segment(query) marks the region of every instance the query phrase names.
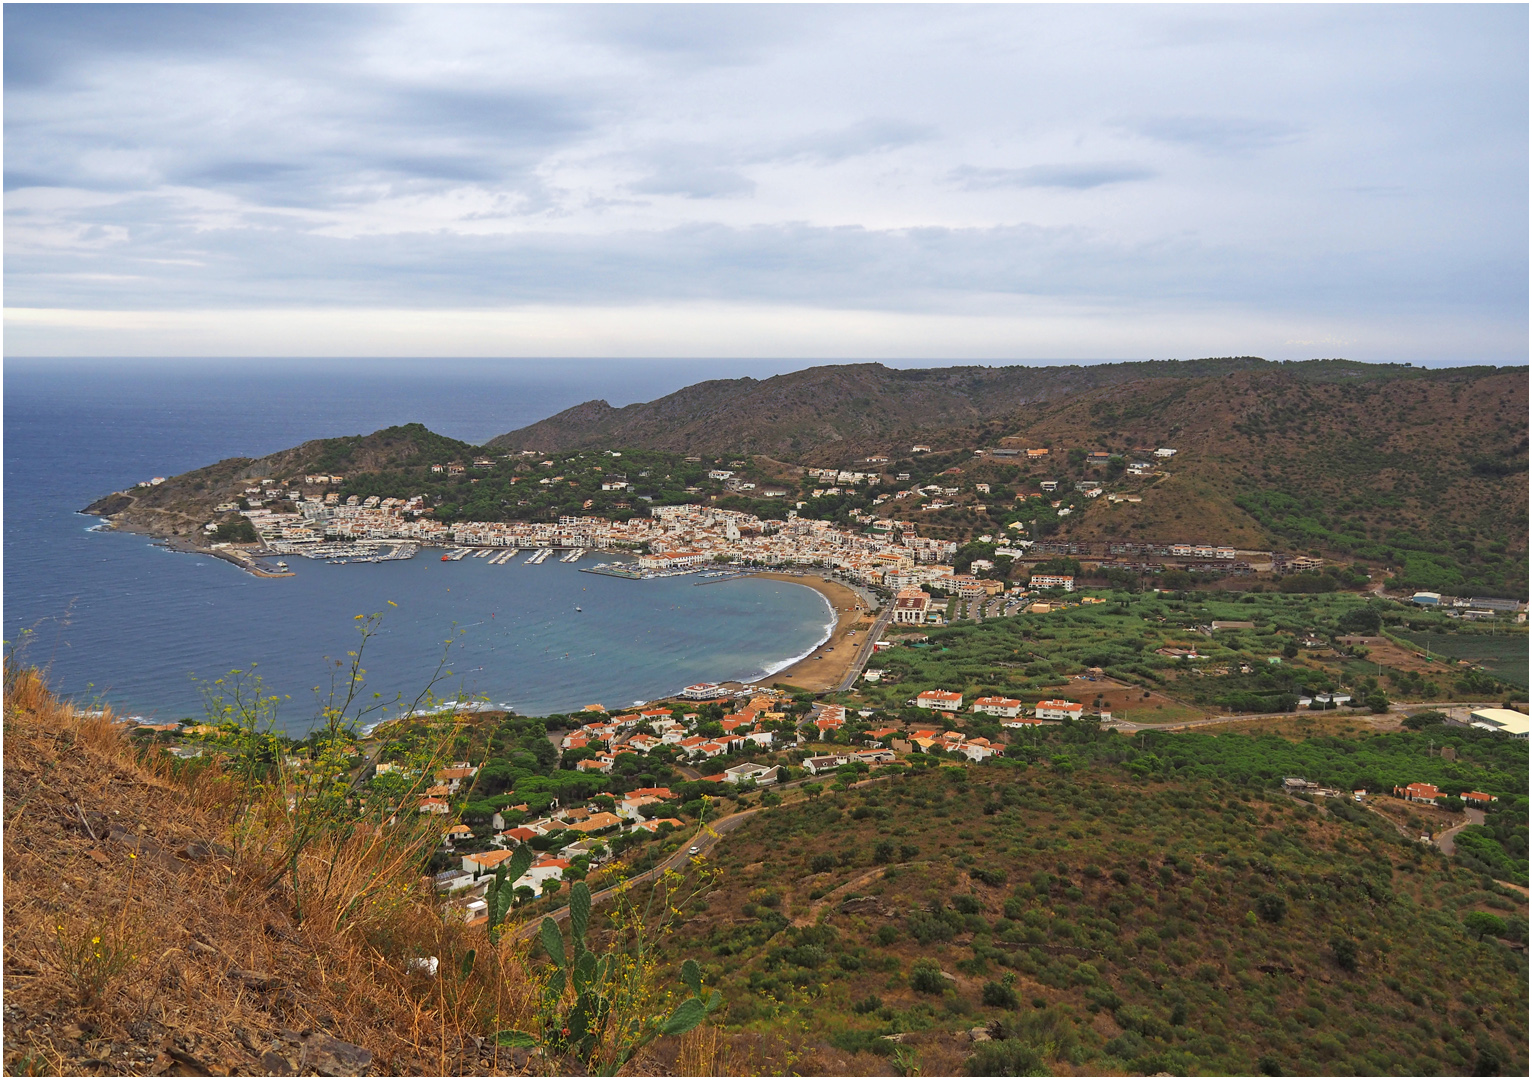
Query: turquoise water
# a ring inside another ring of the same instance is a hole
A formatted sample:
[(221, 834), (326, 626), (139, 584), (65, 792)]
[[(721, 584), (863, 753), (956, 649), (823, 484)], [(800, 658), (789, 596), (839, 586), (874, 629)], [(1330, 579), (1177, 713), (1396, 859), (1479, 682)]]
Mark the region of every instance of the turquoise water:
[[(5, 379), (5, 638), (33, 628), (25, 657), (47, 668), (54, 688), (81, 701), (104, 701), (128, 713), (176, 717), (201, 715), (200, 682), (253, 666), (282, 703), (280, 715), (292, 730), (303, 730), (315, 713), (315, 689), (328, 690), (330, 665), (357, 645), (355, 616), (386, 612), (365, 653), (367, 700), (411, 699), (426, 685), (451, 638), (438, 697), (475, 696), (534, 715), (651, 699), (697, 681), (754, 680), (808, 652), (825, 637), (832, 613), (821, 595), (801, 585), (760, 578), (697, 584), (688, 577), (636, 582), (589, 574), (554, 560), (528, 567), (523, 554), (504, 566), (473, 558), (444, 563), (428, 549), (411, 561), (335, 566), (294, 558), (291, 578), (259, 579), (215, 558), (169, 552), (136, 535), (90, 530), (98, 522), (75, 512), (94, 498), (152, 475), (169, 475), (234, 454), (262, 454), (314, 437), (352, 433), (412, 419), (456, 437), (479, 441), (592, 396), (586, 378), (562, 384), (542, 370), (533, 385), (509, 370), (467, 399), (450, 381), (378, 377), (366, 383), (288, 373), (275, 393), (270, 375), (199, 380), (177, 375), (82, 379), (64, 374)], [(659, 382), (633, 391), (651, 397), (671, 387)], [(678, 387), (693, 374), (683, 368), (670, 374)]]

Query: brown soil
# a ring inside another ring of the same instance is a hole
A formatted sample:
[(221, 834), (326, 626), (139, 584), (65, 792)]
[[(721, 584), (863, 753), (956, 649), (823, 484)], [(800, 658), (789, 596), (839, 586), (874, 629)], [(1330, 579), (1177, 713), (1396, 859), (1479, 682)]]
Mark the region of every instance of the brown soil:
[(1303, 712), (1285, 716), (1230, 720), (1223, 723), (1198, 727), (1199, 732), (1214, 735), (1233, 733), (1256, 735), (1274, 734), (1294, 739), (1305, 739), (1320, 735), (1346, 735), (1364, 731), (1391, 731), (1400, 729), (1400, 716), (1396, 714), (1348, 714), (1332, 711), (1319, 713)]
[(1378, 636), (1353, 636), (1340, 639), (1342, 646), (1361, 645), (1369, 650), (1368, 660), (1401, 671), (1419, 672), (1428, 675), (1448, 675), (1456, 670), (1456, 665), (1434, 658), (1428, 662), (1423, 651), (1409, 650), (1401, 647), (1386, 637)]
[(1097, 697), (1103, 699), (1099, 709), (1113, 713), (1114, 720), (1126, 720), (1139, 723), (1177, 722), (1191, 718), (1191, 712), (1201, 715), (1212, 715), (1206, 711), (1169, 697), (1157, 691), (1149, 691), (1147, 698), (1143, 689), (1099, 677), (1095, 683), (1076, 679), (1050, 692), (1053, 696), (1062, 697), (1082, 703), (1089, 710), (1094, 711)]

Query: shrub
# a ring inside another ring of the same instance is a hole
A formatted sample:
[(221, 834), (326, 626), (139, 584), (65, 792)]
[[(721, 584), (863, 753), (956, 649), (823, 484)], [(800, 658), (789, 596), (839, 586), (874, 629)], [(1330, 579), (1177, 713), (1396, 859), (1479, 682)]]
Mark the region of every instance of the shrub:
[(936, 963), (928, 959), (921, 959), (912, 966), (908, 979), (910, 987), (918, 993), (939, 994), (945, 990), (947, 982)]
[(971, 894), (960, 894), (953, 897), (953, 907), (962, 914), (976, 914), (982, 909), (979, 899)]
[(876, 940), (880, 945), (887, 946), (892, 944), (898, 940), (900, 935), (898, 929), (894, 926), (885, 924), (878, 929), (875, 936)]
[(833, 855), (825, 854), (819, 854), (812, 857), (810, 864), (811, 870), (815, 873), (823, 873), (833, 869), (836, 864), (836, 860)]
[(1267, 892), (1256, 899), (1255, 910), (1261, 919), (1273, 924), (1281, 922), (1287, 913), (1287, 901), (1279, 894)]
[(1347, 937), (1337, 935), (1330, 940), (1330, 947), (1337, 964), (1344, 970), (1354, 972), (1357, 968), (1358, 953), (1359, 949), (1356, 941)]
[(852, 1010), (859, 1015), (865, 1015), (879, 1010), (882, 1006), (882, 999), (874, 994), (852, 1003)]
[(985, 1006), (1014, 1009), (1019, 1005), (1019, 999), (1014, 989), (1015, 973), (1008, 973), (1001, 981), (988, 981), (982, 986), (981, 1001)]
[(982, 1043), (965, 1064), (970, 1076), (1048, 1076), (1050, 1072), (1042, 1055), (1030, 1045), (1017, 1040), (1003, 1040)]

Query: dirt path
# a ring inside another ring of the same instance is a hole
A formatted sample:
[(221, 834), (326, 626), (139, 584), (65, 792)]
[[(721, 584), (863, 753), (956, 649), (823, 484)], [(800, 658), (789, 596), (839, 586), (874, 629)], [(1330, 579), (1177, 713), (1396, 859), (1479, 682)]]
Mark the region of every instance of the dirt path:
[(882, 877), (892, 867), (886, 866), (878, 866), (835, 888), (818, 900), (812, 902), (807, 913), (794, 920), (794, 926), (808, 926), (813, 925), (824, 908), (830, 904), (839, 902), (847, 891), (869, 883)]
[[(693, 858), (706, 856), (727, 834), (740, 827), (745, 821), (765, 808), (759, 805), (721, 818), (711, 824), (704, 824), (692, 838), (691, 843), (679, 849), (665, 860), (651, 869), (627, 879), (623, 884), (627, 886), (639, 885), (652, 880), (669, 870), (679, 870)], [(516, 928), (514, 933), (519, 938), (530, 938), (539, 931), (542, 917)], [(617, 892), (618, 886), (611, 886), (592, 893), (593, 904), (609, 899)], [(569, 909), (566, 905), (544, 915), (558, 922), (568, 919)], [(815, 781), (810, 777), (774, 787), (778, 791), (790, 790)], [(693, 846), (699, 849), (697, 855), (693, 856), (690, 851)], [(879, 872), (887, 871), (885, 866)], [(873, 780), (884, 779), (876, 776)]]

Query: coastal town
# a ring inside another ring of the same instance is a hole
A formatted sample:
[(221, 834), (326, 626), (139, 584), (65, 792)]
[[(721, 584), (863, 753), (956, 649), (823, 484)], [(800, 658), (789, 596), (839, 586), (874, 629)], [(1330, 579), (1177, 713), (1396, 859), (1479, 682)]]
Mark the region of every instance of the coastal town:
[[(911, 483), (911, 472), (887, 470), (888, 457), (874, 457), (857, 469), (802, 469), (798, 482), (774, 485), (760, 480), (743, 460), (728, 463), (742, 468), (708, 468), (687, 491), (700, 500), (657, 504), (651, 495), (634, 495), (625, 473), (601, 476), (600, 491), (623, 496), (616, 515), (556, 513), (544, 521), (442, 520), (438, 498), (425, 492), (394, 496), (346, 494), (345, 474), (311, 473), (285, 479), (255, 478), (235, 498), (217, 505), (203, 530), (209, 549), (258, 573), (286, 573), (285, 558), (300, 556), (336, 563), (411, 558), (424, 546), (446, 547), (445, 561), (472, 555), (509, 563), (513, 551), (533, 552), (527, 563), (543, 562), (554, 551), (622, 554), (626, 563), (603, 564), (604, 572), (633, 577), (692, 572), (714, 567), (819, 567), (890, 592), (912, 588), (930, 589), (972, 599), (1004, 590), (1005, 568), (1057, 559), (1087, 559), (1094, 568), (1134, 574), (1177, 571), (1220, 576), (1311, 571), (1325, 561), (1302, 553), (1284, 554), (1203, 542), (1087, 541), (1051, 537), (1056, 524), (1103, 495), (1112, 504), (1142, 502), (1142, 495), (1105, 480), (1026, 479), (1003, 489), (994, 481), (965, 478), (957, 467), (943, 470), (942, 482)], [(1131, 482), (1160, 480), (1175, 448), (1145, 448), (1127, 455), (1000, 446), (974, 453), (974, 462), (1006, 468), (1045, 466), (1051, 454), (1089, 476), (1100, 474)], [(450, 480), (468, 473), (526, 472), (504, 478), (511, 487), (571, 483), (553, 458), (522, 465), (524, 454), (429, 465), (429, 475)], [(988, 516), (954, 534), (941, 511)], [(1068, 574), (1039, 574), (1034, 586), (1069, 589)], [(758, 499), (787, 500), (797, 494), (803, 498), (763, 516)], [(581, 457), (563, 461), (563, 468), (589, 470)], [(959, 559), (964, 544), (980, 545), (979, 555)], [(995, 499), (1009, 499), (996, 521)], [(930, 454), (930, 447), (916, 444), (911, 455)], [(158, 477), (139, 486), (151, 488), (165, 481)], [(755, 505), (755, 511), (717, 503)]]

